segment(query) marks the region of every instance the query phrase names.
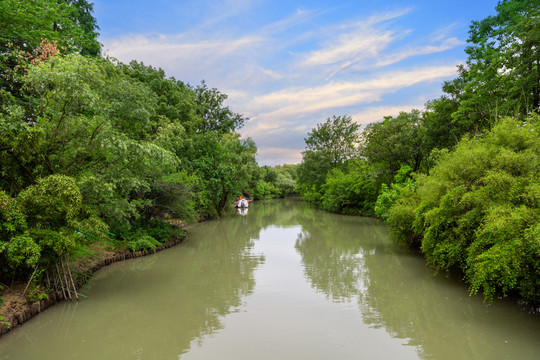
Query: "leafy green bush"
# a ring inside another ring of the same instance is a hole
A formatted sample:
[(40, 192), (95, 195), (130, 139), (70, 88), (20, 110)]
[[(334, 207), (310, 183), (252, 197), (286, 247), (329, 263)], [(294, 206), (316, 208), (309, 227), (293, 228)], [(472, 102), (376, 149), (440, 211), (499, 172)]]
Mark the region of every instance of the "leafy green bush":
[(27, 296), (28, 300), (33, 303), (39, 301), (48, 299), (49, 297), (46, 292), (40, 285), (36, 285), (34, 282), (28, 289)]
[(166, 242), (170, 237), (172, 233), (172, 227), (169, 223), (162, 221), (151, 219), (146, 225), (145, 229), (146, 233), (154, 238), (161, 243)]
[(430, 265), (437, 270), (461, 269), (473, 294), (482, 291), (486, 300), (492, 300), (495, 296), (504, 297), (517, 291), (525, 300), (540, 303), (540, 245), (539, 240), (540, 204), (540, 180), (538, 176), (540, 165), (540, 129), (538, 118), (531, 118), (525, 123), (508, 119), (503, 121), (482, 137), (464, 138), (453, 151), (442, 154), (429, 176), (417, 177), (418, 190), (402, 193), (390, 209), (388, 221), (397, 240), (402, 243), (404, 239), (413, 238), (409, 242), (421, 239), (421, 249)]
[(407, 189), (414, 188), (415, 184), (411, 177), (412, 168), (409, 166), (403, 166), (394, 177), (395, 182), (389, 185), (385, 184), (382, 184), (374, 209), (375, 214), (384, 221), (388, 221), (390, 208), (394, 205), (395, 201), (399, 198), (400, 194)]
[(152, 250), (161, 245), (161, 243), (150, 235), (140, 232), (133, 235), (132, 239), (128, 241), (126, 245), (131, 251)]
[(337, 169), (332, 170), (328, 175), (325, 183), (322, 187), (323, 193), (321, 203), (321, 207), (328, 211), (346, 214), (351, 214), (372, 215), (375, 201), (377, 197), (377, 188), (375, 183), (370, 176), (371, 170), (370, 166), (366, 162), (360, 161), (356, 161), (345, 173), (341, 170)]
[(418, 194), (415, 187), (407, 187), (402, 189), (399, 195), (395, 200), (387, 211), (388, 217), (387, 222), (390, 227), (390, 232), (395, 243), (400, 246), (413, 248), (417, 249), (420, 248), (423, 233), (423, 229), (416, 227), (417, 217), (417, 209), (419, 202)]
[(135, 251), (150, 249), (153, 249), (169, 240), (173, 238), (183, 237), (185, 233), (184, 229), (172, 225), (164, 221), (153, 219), (144, 222), (134, 223), (135, 230), (134, 230), (126, 236), (126, 245), (130, 250)]
[(262, 181), (257, 182), (254, 195), (254, 199), (268, 199), (277, 198), (281, 197), (282, 193), (280, 189), (275, 185), (272, 183), (264, 181), (260, 180)]

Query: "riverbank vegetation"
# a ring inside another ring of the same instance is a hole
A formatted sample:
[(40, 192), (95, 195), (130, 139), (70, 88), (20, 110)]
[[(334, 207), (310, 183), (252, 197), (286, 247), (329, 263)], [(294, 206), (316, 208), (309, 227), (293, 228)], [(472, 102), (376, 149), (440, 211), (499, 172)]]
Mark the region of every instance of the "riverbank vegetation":
[(505, 0), (498, 3), (496, 15), (472, 23), (469, 34), (466, 64), (458, 66), (458, 77), (442, 84), (443, 96), (428, 102), (425, 109), (403, 112), (367, 126), (360, 133), (359, 126), (346, 116), (335, 116), (313, 129), (306, 139), (306, 148), (298, 172), (298, 189), (304, 198), (329, 211), (348, 214), (375, 215), (387, 221), (396, 243), (420, 250), (435, 271), (459, 271), (469, 285), (471, 293), (481, 292), (487, 301), (515, 294), (533, 304), (540, 304), (540, 182), (539, 178), (540, 160), (540, 42), (540, 5), (534, 0)]
[(241, 139), (237, 132), (247, 119), (224, 105), (228, 96), (203, 82), (194, 86), (167, 76), (164, 71), (136, 61), (126, 64), (101, 56), (96, 22), (92, 15), (92, 5), (86, 1), (6, 0), (0, 6), (0, 23), (12, 25), (0, 27), (0, 230), (0, 282), (7, 288), (20, 281), (38, 289), (44, 279), (57, 273), (56, 265), (64, 259), (88, 253), (90, 244), (97, 242), (113, 249), (126, 248), (136, 251), (155, 248), (169, 239), (183, 237), (183, 230), (160, 220), (170, 218), (191, 221), (218, 216), (234, 197), (246, 192), (258, 198), (278, 197), (294, 192), (294, 172), (289, 167), (259, 168), (255, 159), (257, 148), (251, 139)]

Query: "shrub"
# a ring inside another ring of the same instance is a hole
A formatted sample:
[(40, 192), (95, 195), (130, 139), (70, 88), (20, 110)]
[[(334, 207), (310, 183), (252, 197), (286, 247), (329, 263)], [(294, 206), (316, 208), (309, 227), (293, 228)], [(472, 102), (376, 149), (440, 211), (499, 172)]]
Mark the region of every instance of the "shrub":
[(128, 241), (126, 245), (132, 252), (144, 250), (152, 250), (161, 245), (161, 243), (157, 240), (151, 236), (140, 232), (133, 235), (132, 239)]
[(421, 249), (430, 265), (437, 271), (456, 268), (462, 270), (473, 294), (482, 291), (486, 300), (490, 301), (495, 297), (504, 297), (517, 292), (526, 300), (540, 304), (540, 207), (540, 180), (537, 175), (540, 164), (540, 129), (537, 118), (533, 118), (524, 123), (508, 119), (495, 126), (492, 131), (480, 137), (462, 139), (453, 151), (442, 154), (429, 175), (417, 178), (418, 191), (407, 191), (402, 193), (390, 208), (388, 220), (397, 243), (421, 244)]

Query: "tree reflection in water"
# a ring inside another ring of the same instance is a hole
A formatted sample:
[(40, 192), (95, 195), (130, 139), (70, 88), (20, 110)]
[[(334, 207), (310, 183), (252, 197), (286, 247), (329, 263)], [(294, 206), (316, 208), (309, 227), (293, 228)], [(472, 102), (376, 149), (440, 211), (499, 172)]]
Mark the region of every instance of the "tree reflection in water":
[(538, 351), (540, 330), (538, 315), (529, 314), (508, 301), (488, 305), (483, 303), (481, 296), (469, 297), (466, 287), (456, 277), (434, 276), (430, 269), (426, 269), (424, 261), (420, 255), (396, 248), (391, 241), (384, 225), (375, 219), (351, 217), (323, 213), (307, 205), (299, 220), (303, 230), (298, 236), (295, 247), (301, 255), (306, 275), (314, 289), (325, 294), (334, 301), (357, 302), (365, 322), (377, 328), (382, 327), (393, 337), (407, 340), (408, 345), (415, 346), (422, 357), (433, 359), (488, 359), (509, 358), (532, 359), (537, 356), (529, 344), (536, 344)]

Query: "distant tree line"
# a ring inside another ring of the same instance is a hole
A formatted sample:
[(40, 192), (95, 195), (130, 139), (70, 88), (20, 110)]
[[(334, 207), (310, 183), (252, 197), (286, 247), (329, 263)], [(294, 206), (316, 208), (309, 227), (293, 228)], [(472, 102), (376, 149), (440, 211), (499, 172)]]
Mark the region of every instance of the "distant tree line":
[(428, 102), (424, 110), (414, 110), (386, 117), (380, 122), (370, 124), (361, 133), (358, 125), (348, 116), (335, 116), (320, 124), (308, 134), (302, 162), (298, 168), (298, 191), (306, 199), (329, 211), (349, 214), (376, 215), (388, 223), (396, 243), (420, 250), (435, 271), (459, 271), (470, 287), (471, 293), (482, 292), (487, 301), (515, 294), (533, 304), (540, 303), (540, 125), (539, 115), (540, 110), (540, 2), (531, 0), (503, 0), (496, 6), (497, 14), (471, 24), (469, 34), (466, 64), (459, 66), (457, 78), (442, 84), (442, 97)]

